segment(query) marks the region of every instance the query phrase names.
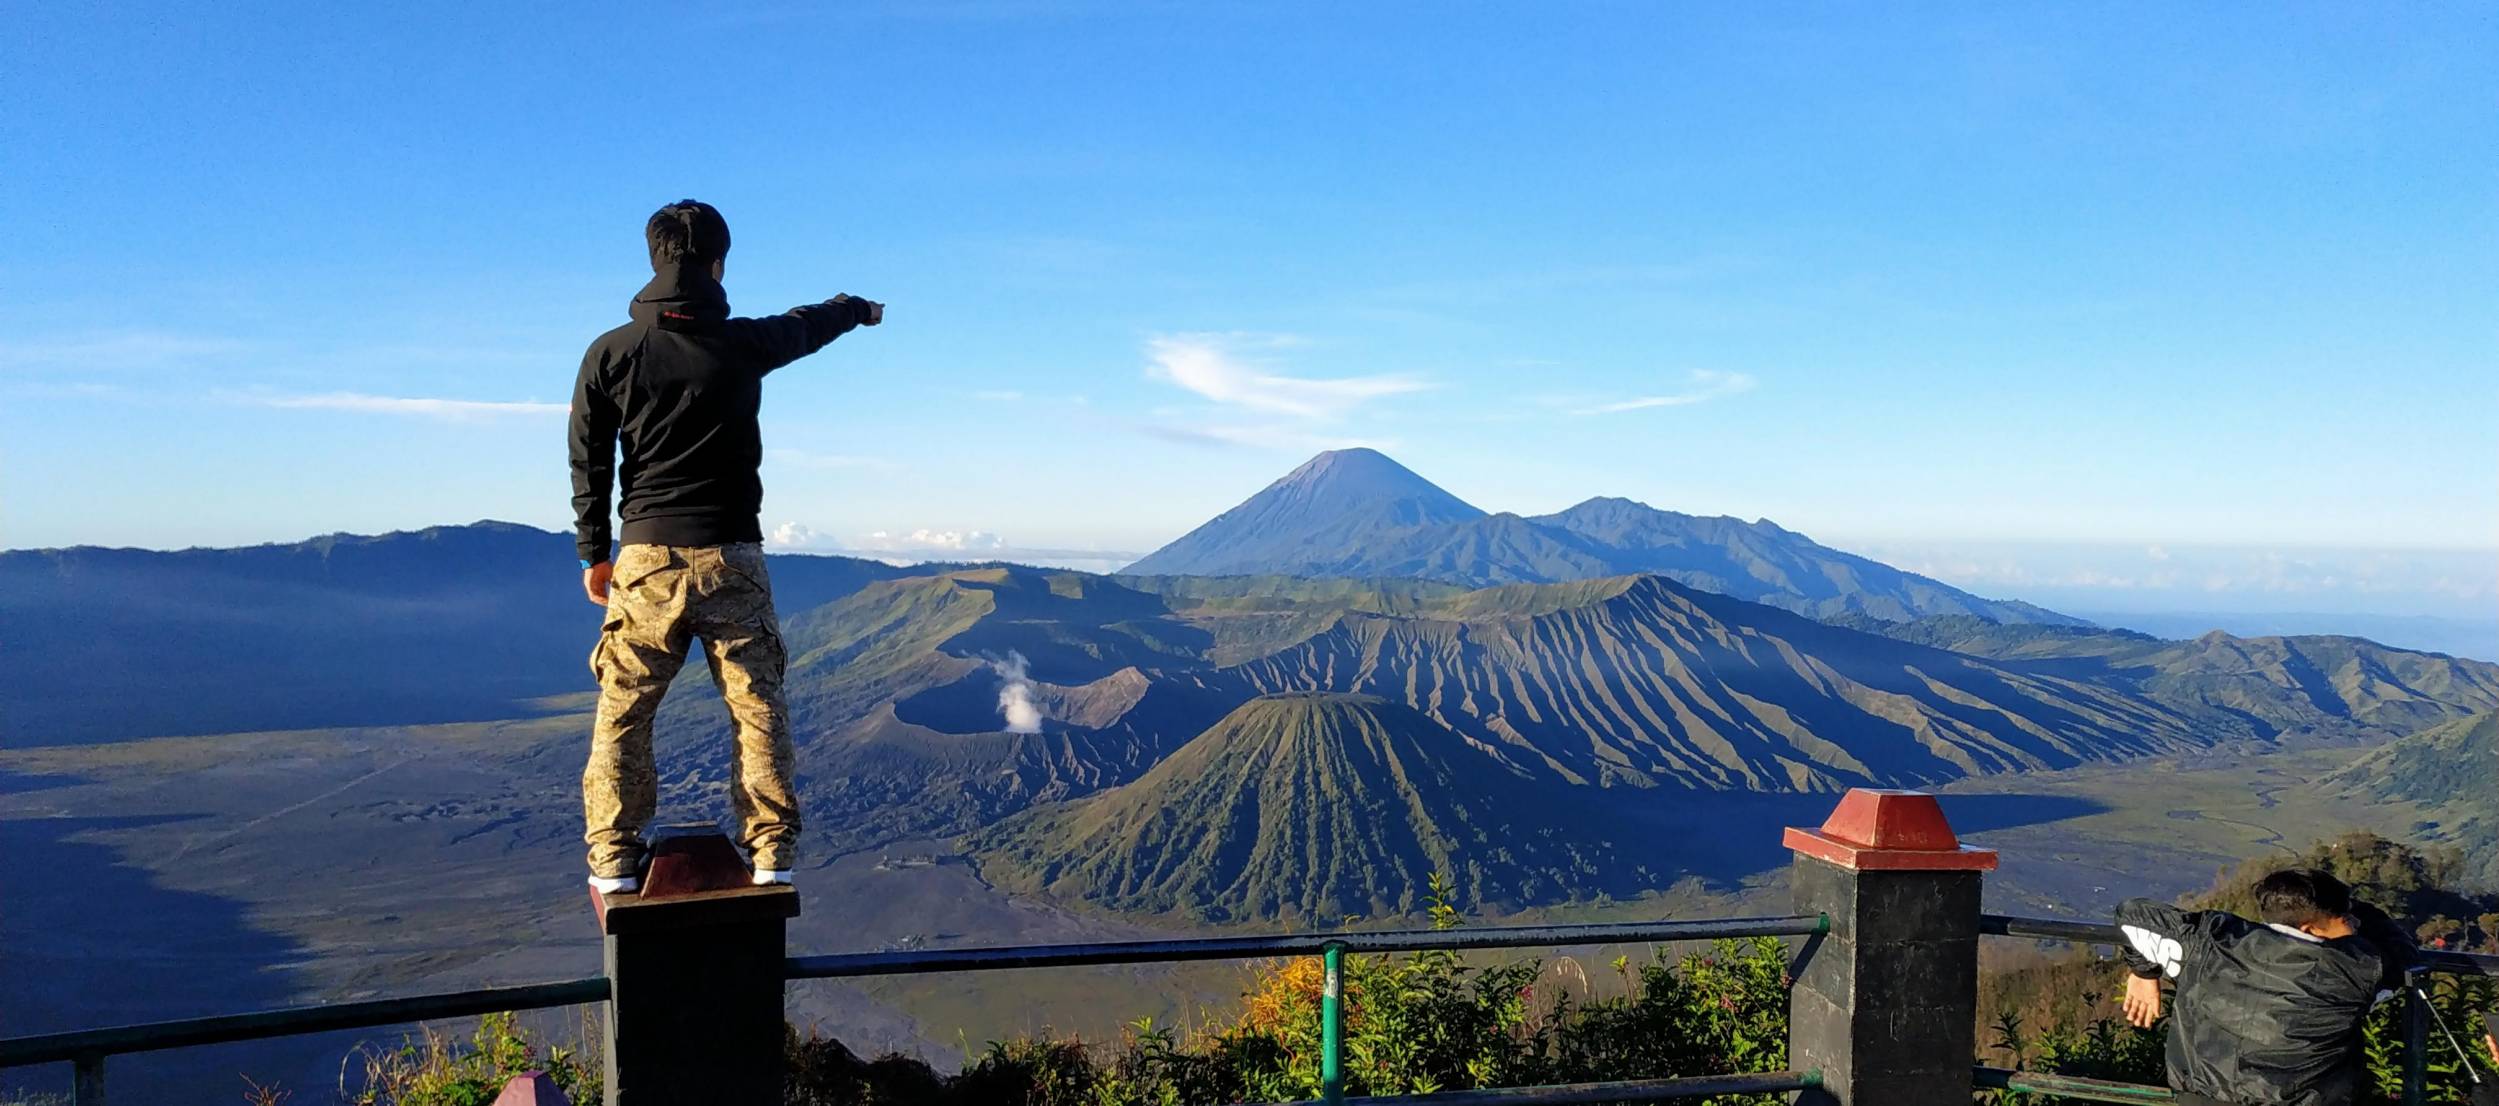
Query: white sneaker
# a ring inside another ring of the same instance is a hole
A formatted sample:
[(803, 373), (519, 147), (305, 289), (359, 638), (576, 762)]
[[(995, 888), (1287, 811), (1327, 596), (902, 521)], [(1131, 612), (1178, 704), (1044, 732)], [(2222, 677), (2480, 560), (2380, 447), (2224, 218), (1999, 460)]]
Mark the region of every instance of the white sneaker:
[(613, 877), (601, 877), (593, 875), (588, 878), (589, 887), (602, 894), (632, 894), (639, 892), (639, 876)]
[(756, 886), (789, 885), (793, 883), (791, 870), (756, 869), (752, 872), (751, 883)]

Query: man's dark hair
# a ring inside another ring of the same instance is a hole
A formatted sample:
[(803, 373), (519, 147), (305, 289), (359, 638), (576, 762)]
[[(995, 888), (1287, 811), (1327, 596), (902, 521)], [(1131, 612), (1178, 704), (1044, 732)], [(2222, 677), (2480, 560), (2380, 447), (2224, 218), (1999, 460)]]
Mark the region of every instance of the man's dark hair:
[(2351, 909), (2350, 890), (2339, 880), (2319, 869), (2277, 871), (2255, 884), (2255, 896), (2259, 912), (2264, 922), (2298, 927), (2349, 914)]
[(713, 206), (691, 199), (684, 199), (661, 208), (651, 216), (646, 225), (646, 238), (654, 270), (669, 264), (707, 264), (725, 259), (730, 247), (730, 234), (724, 219)]

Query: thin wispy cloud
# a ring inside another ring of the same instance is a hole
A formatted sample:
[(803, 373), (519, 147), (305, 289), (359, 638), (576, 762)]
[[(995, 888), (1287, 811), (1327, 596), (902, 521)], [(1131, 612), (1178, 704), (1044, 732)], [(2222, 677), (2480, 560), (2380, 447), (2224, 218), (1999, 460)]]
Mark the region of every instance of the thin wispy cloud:
[(308, 395), (254, 395), (241, 397), (244, 402), (281, 409), (324, 410), (470, 421), (516, 416), (543, 417), (567, 413), (566, 404), (522, 401), (489, 401), (424, 397), (402, 397), (349, 392), (334, 392)]
[(1183, 444), (1229, 448), (1248, 448), (1306, 453), (1361, 447), (1388, 450), (1400, 444), (1392, 440), (1320, 433), (1298, 425), (1276, 424), (1220, 424), (1150, 423), (1140, 427), (1147, 435)]
[(1149, 375), (1173, 384), (1216, 404), (1311, 420), (1339, 419), (1362, 405), (1388, 397), (1428, 390), (1433, 384), (1409, 373), (1327, 378), (1293, 376), (1274, 371), (1259, 360), (1260, 354), (1298, 344), (1295, 339), (1276, 335), (1188, 333), (1154, 337), (1148, 341)]
[(148, 331), (131, 331), (36, 339), (29, 341), (0, 341), (0, 370), (42, 369), (107, 371), (176, 367), (206, 359), (230, 357), (253, 348), (247, 343), (227, 338)]
[(1693, 405), (1751, 390), (1757, 381), (1748, 374), (1713, 370), (1691, 370), (1686, 389), (1678, 392), (1636, 396), (1613, 401), (1575, 404), (1569, 407), (1569, 414), (1584, 416), (1615, 414), (1651, 409)]
[(823, 469), (857, 469), (888, 470), (898, 467), (894, 462), (881, 458), (857, 455), (823, 453), (796, 449), (774, 448), (766, 451), (767, 458), (777, 464), (800, 468)]
[(980, 401), (998, 403), (1009, 403), (1021, 401), (1024, 397), (1024, 392), (1013, 390), (977, 390), (969, 393), (970, 398)]

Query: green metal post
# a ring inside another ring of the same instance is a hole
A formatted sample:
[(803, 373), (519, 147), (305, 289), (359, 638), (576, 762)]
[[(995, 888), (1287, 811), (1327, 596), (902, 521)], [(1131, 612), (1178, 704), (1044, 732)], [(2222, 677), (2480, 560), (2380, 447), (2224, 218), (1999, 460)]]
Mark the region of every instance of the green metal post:
[(73, 1061), (73, 1106), (105, 1106), (104, 1073), (105, 1055), (97, 1053), (78, 1055)]
[(1342, 1066), (1343, 1034), (1342, 991), (1343, 943), (1331, 941), (1323, 947), (1324, 976), (1322, 998), (1322, 1100), (1332, 1106), (1342, 1103), (1344, 1095)]
[(2402, 1099), (2404, 1106), (2425, 1106), (2427, 1099), (2430, 1006), (2428, 1001), (2427, 978), (2425, 969), (2413, 968), (2407, 972), (2405, 979), (2405, 1042)]

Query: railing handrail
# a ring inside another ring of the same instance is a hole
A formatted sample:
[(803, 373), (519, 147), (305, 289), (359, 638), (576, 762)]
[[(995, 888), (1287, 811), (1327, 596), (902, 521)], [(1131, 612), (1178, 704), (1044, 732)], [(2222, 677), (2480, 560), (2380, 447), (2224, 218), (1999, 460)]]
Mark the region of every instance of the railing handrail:
[[(786, 979), (842, 978), (935, 972), (1179, 962), (1322, 954), (1331, 946), (1353, 952), (1455, 950), (1665, 942), (1747, 937), (1804, 936), (1829, 933), (1830, 921), (1827, 915), (1754, 917), (1711, 920), (1348, 932), (793, 956), (785, 962)], [(129, 1053), (604, 1001), (610, 996), (609, 980), (602, 977), (298, 1007), (106, 1027), (0, 1039), (0, 1069)], [(2113, 923), (1983, 913), (1981, 934), (2114, 945), (2124, 940)], [(2499, 955), (2421, 949), (2422, 968), (2432, 971), (2499, 977)], [(1795, 1073), (1766, 1073), (1727, 1079), (1806, 1078)], [(1576, 1102), (1571, 1098), (1538, 1098), (1537, 1102)], [(1609, 1100), (1634, 1101), (1636, 1093)]]
[[(2117, 945), (2124, 941), (2117, 925), (2110, 923), (1991, 914), (1981, 914), (1981, 934)], [(2499, 955), (2461, 952), (2441, 949), (2418, 949), (2416, 955), (2421, 966), (2435, 972), (2499, 977)]]
[(1974, 1082), (1977, 1087), (2051, 1094), (2063, 1098), (2102, 1102), (2124, 1103), (2176, 1101), (2176, 1093), (2167, 1087), (2117, 1082), (2074, 1076), (2011, 1070), (1980, 1065), (1974, 1068)]
[[(1320, 954), (1331, 942), (1351, 951), (1498, 948), (1692, 940), (1726, 937), (1807, 935), (1827, 931), (1828, 918), (1790, 916), (1686, 921), (1299, 934), (1229, 938), (969, 948), (902, 953), (862, 953), (793, 957), (786, 962), (788, 979), (851, 977), (926, 972), (1170, 962)], [(277, 1009), (0, 1039), (0, 1069), (110, 1055), (526, 1009), (538, 1009), (603, 1001), (609, 997), (609, 981), (604, 977)]]
[(785, 974), (790, 979), (838, 978), (915, 973), (1176, 962), (1322, 954), (1330, 944), (1350, 952), (1428, 951), (1658, 942), (1763, 936), (1800, 936), (1828, 932), (1828, 917), (1816, 915), (1682, 921), (1347, 932), (1029, 946), (1004, 946), (898, 952), (852, 953), (789, 957)]
[[(1761, 1073), (1447, 1091), (1413, 1095), (1349, 1097), (1341, 1100), (1341, 1106), (1506, 1106), (1515, 1102), (1543, 1106), (1660, 1101), (1720, 1094), (1771, 1093), (1810, 1089), (1822, 1086), (1821, 1072), (1782, 1071)], [(1276, 1106), (1327, 1106), (1324, 1098)]]
[(276, 1037), (517, 1010), (552, 1008), (607, 1000), (610, 980), (602, 976), (573, 980), (278, 1009), (126, 1025), (0, 1039), (0, 1068), (74, 1060), (81, 1058)]

